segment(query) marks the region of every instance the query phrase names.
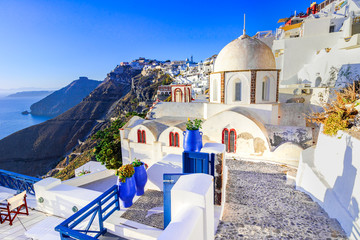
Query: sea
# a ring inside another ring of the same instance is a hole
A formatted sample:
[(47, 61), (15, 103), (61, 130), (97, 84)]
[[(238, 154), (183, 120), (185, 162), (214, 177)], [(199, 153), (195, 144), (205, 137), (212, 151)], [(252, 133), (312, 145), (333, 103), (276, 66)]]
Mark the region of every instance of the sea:
[(26, 110), (30, 112), (30, 106), (34, 103), (44, 98), (44, 96), (38, 97), (6, 97), (0, 95), (0, 140), (11, 134), (23, 129), (43, 122), (50, 119), (50, 117), (36, 116), (32, 116), (31, 114), (23, 115), (22, 112)]

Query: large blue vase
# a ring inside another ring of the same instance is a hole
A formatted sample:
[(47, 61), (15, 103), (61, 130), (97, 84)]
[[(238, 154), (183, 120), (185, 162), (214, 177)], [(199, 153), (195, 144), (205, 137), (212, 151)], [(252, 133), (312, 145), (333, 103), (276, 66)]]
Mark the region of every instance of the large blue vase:
[(147, 180), (147, 173), (145, 168), (145, 164), (143, 162), (143, 165), (136, 167), (134, 167), (135, 171), (135, 175), (134, 173), (135, 178), (136, 190), (136, 195), (139, 196), (143, 195), (144, 193), (144, 188), (146, 184)]
[(201, 132), (198, 130), (187, 130), (183, 132), (184, 138), (183, 144), (184, 150), (185, 151), (200, 152), (200, 151), (202, 147), (202, 132)]
[(126, 181), (124, 182), (119, 182), (119, 197), (123, 205), (123, 207), (127, 208), (131, 206), (132, 206), (133, 202), (132, 202), (136, 192), (135, 182), (135, 178), (134, 175), (130, 178), (126, 178)]

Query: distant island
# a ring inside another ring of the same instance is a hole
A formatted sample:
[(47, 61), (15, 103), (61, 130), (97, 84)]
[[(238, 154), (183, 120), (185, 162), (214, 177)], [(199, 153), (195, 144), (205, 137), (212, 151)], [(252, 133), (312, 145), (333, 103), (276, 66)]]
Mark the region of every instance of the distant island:
[(20, 98), (37, 97), (45, 97), (51, 94), (54, 91), (22, 91), (20, 92), (16, 92), (18, 93), (11, 94), (6, 97), (10, 98)]
[(78, 104), (94, 90), (103, 81), (92, 80), (85, 77), (79, 77), (79, 79), (72, 82), (68, 85), (63, 88), (52, 93), (41, 100), (31, 105), (30, 109), (32, 115), (45, 116), (50, 116), (54, 117), (59, 115), (65, 112)]

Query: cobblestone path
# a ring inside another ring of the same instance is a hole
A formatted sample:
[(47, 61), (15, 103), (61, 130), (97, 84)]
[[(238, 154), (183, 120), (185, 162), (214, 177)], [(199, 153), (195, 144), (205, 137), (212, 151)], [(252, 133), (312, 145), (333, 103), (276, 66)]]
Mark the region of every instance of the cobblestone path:
[(293, 185), (287, 184), (286, 175), (286, 171), (294, 171), (287, 167), (278, 165), (263, 163), (258, 163), (234, 160), (227, 160), (227, 164), (229, 168), (229, 180), (227, 186), (227, 196), (223, 219), (220, 223), (215, 239), (219, 240), (242, 239), (347, 239), (345, 234), (340, 225), (335, 219), (331, 219), (323, 209), (306, 194), (296, 190)]

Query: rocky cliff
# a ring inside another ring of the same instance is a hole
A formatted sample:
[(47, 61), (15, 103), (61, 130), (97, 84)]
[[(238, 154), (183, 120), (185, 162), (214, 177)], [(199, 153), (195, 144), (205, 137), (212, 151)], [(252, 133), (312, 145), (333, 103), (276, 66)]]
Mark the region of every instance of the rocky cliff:
[(60, 159), (72, 150), (80, 141), (84, 141), (92, 131), (96, 131), (102, 121), (106, 121), (110, 111), (117, 102), (131, 90), (132, 78), (140, 73), (140, 71), (136, 71), (129, 67), (125, 67), (123, 72), (113, 77), (108, 77), (93, 91), (77, 105), (64, 113), (52, 119), (40, 124), (25, 129), (17, 132), (5, 138), (0, 141), (0, 169), (8, 170), (32, 176), (37, 176), (42, 175), (57, 165)]
[(97, 87), (98, 87), (101, 81), (90, 80), (86, 77), (80, 77), (79, 79), (74, 81), (65, 87), (59, 90), (54, 92), (48, 96), (41, 100), (31, 105), (30, 109), (32, 115), (52, 116), (57, 116), (63, 113), (78, 104), (86, 97)]

